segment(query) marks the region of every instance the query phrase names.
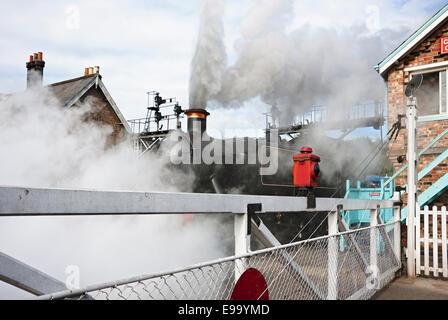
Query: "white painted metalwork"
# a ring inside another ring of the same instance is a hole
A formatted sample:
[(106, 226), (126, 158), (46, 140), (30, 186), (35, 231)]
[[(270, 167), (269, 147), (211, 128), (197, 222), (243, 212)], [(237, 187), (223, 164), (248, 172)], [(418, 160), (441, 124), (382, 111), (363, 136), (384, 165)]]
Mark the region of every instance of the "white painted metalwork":
[[(378, 243), (377, 238), (378, 240), (378, 229), (376, 228), (371, 228), (370, 231), (370, 264), (371, 268), (376, 269), (378, 265), (377, 257)], [(375, 227), (378, 225), (378, 217), (379, 213), (377, 209), (373, 210), (370, 210), (370, 226)]]
[[(328, 263), (334, 263), (334, 259), (328, 262), (326, 253), (331, 243), (339, 243), (342, 236), (351, 236), (362, 250), (363, 255), (369, 256), (371, 251), (369, 238), (372, 228), (377, 234), (381, 228), (387, 233), (392, 242), (400, 241), (400, 236), (394, 234), (394, 225), (401, 222), (394, 222), (387, 224), (355, 230), (248, 253), (248, 254), (213, 261), (167, 272), (130, 278), (91, 286), (78, 290), (66, 291), (43, 296), (37, 299), (63, 299), (88, 294), (96, 299), (106, 299), (111, 300), (118, 299), (127, 300), (138, 299), (143, 300), (150, 299), (175, 300), (179, 299), (222, 300), (229, 299), (235, 282), (235, 267), (240, 264), (243, 268), (240, 273), (249, 268), (256, 268), (264, 274), (267, 282), (270, 298), (283, 300), (314, 299), (320, 299), (289, 266), (282, 257), (281, 253), (287, 253), (301, 268), (325, 296), (331, 296), (335, 292), (328, 292)], [(358, 253), (352, 246), (343, 250), (337, 250), (337, 294), (334, 299), (368, 299), (391, 280), (400, 266), (397, 264), (393, 250), (387, 248), (376, 250), (379, 272), (377, 282), (377, 286), (373, 288), (368, 285), (370, 279), (358, 262)]]
[(334, 237), (329, 238), (328, 243), (328, 283), (327, 300), (336, 300), (338, 293), (338, 280), (337, 282), (338, 274), (338, 266), (339, 244), (338, 240), (335, 236), (338, 232), (338, 226), (339, 212), (334, 211), (329, 213), (328, 220), (328, 231), (329, 235)]
[[(401, 238), (401, 226), (402, 225), (397, 222), (401, 222), (401, 207), (394, 207), (394, 222), (396, 222), (395, 226), (393, 227), (395, 228), (394, 233), (396, 235), (400, 235), (400, 240)], [(401, 267), (401, 241), (395, 241), (394, 244), (394, 250), (395, 254), (399, 261)], [(399, 200), (400, 198), (400, 193), (395, 191), (394, 196), (394, 200)]]
[[(267, 248), (279, 247), (281, 244), (277, 239), (263, 223), (260, 219), (257, 223), (252, 218), (251, 225), (251, 231), (254, 236)], [(303, 280), (305, 285), (313, 291), (321, 300), (326, 298), (324, 294), (313, 282), (295, 261), (293, 257), (289, 253), (285, 251), (286, 252), (281, 252), (280, 259), (283, 259), (284, 263), (289, 264), (291, 269)]]
[[(235, 249), (235, 255), (238, 256), (244, 255), (248, 253), (250, 249), (250, 236), (248, 228), (249, 222), (249, 217), (247, 213), (246, 214), (236, 215), (235, 214), (234, 221)], [(241, 275), (244, 268), (244, 260), (240, 260), (235, 262), (235, 280), (237, 281)]]
[(100, 215), (140, 215), (163, 214), (245, 214), (249, 204), (261, 204), (264, 213), (289, 212), (328, 212), (333, 211), (341, 204), (345, 210), (362, 210), (375, 209), (379, 205), (381, 209), (394, 208), (394, 200), (371, 200), (320, 198), (316, 199), (316, 209), (308, 209), (306, 197), (289, 197), (238, 195), (143, 192), (136, 192), (50, 189), (23, 188), (17, 187), (0, 187), (0, 216), (47, 216)]
[[(400, 269), (400, 262), (396, 258), (395, 251), (400, 237), (394, 234), (401, 229), (399, 216), (393, 223), (376, 225), (375, 221), (370, 228), (339, 232), (340, 219), (342, 210), (372, 210), (377, 213), (380, 208), (385, 209), (397, 206), (394, 201), (317, 198), (316, 209), (307, 209), (307, 198), (239, 195), (129, 192), (119, 192), (84, 190), (38, 189), (11, 187), (0, 187), (0, 216), (46, 216), (97, 215), (182, 214), (233, 214), (235, 218), (235, 248), (236, 256), (168, 273), (127, 279), (88, 288), (82, 291), (69, 291), (45, 297), (58, 298), (83, 297), (91, 291), (98, 291), (99, 297), (126, 299), (130, 297), (162, 299), (226, 299), (237, 278), (249, 267), (255, 267), (266, 275), (273, 299), (340, 299), (368, 297), (376, 291), (365, 287), (367, 280), (371, 278), (366, 270), (368, 260), (375, 261), (381, 270), (380, 279), (390, 279), (390, 273)], [(306, 214), (318, 212), (328, 212), (329, 236), (323, 237), (282, 246), (262, 223), (253, 221), (254, 209), (263, 213), (281, 212), (295, 214)], [(262, 242), (274, 248), (250, 252), (250, 234), (252, 225)], [(376, 243), (372, 248), (372, 233), (381, 235), (382, 243), (388, 244), (378, 252)], [(339, 248), (343, 237), (349, 247)]]
[(62, 282), (20, 261), (0, 252), (0, 280), (33, 294), (38, 295), (49, 294), (53, 292), (67, 290), (66, 285)]
[[(440, 211), (434, 206), (431, 211), (427, 205), (422, 211), (418, 208), (417, 212), (416, 223), (416, 248), (415, 252), (416, 258), (416, 272), (419, 276), (423, 273), (426, 276), (430, 276), (448, 278), (447, 239), (447, 217), (448, 213), (444, 206)], [(422, 217), (424, 222), (422, 226), (420, 222)], [(422, 254), (423, 256), (423, 264), (422, 266), (421, 259)], [(439, 223), (440, 222), (441, 227), (439, 230)], [(432, 226), (430, 225), (430, 221), (432, 222)], [(432, 259), (430, 259), (430, 255), (432, 255)]]
[(407, 153), (408, 167), (408, 177), (407, 192), (408, 196), (407, 239), (408, 250), (407, 251), (408, 255), (407, 260), (408, 276), (415, 277), (415, 253), (413, 249), (415, 246), (415, 223), (417, 195), (418, 169), (417, 163), (418, 159), (417, 152), (417, 99), (411, 96), (408, 100), (407, 107), (407, 118), (408, 140), (408, 149)]
[(145, 154), (153, 149), (155, 145), (162, 142), (165, 138), (161, 137), (157, 137), (149, 146), (143, 139), (138, 138), (141, 142), (144, 150), (142, 151), (138, 154), (138, 158), (140, 158), (144, 156)]

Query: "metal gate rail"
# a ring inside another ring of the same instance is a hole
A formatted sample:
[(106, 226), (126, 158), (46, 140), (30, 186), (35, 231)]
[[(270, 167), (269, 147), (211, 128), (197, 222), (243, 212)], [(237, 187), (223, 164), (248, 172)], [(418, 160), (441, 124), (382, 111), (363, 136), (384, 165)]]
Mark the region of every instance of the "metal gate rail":
[[(317, 238), (278, 247), (256, 251), (247, 254), (213, 261), (167, 272), (140, 276), (86, 287), (79, 290), (69, 290), (38, 297), (41, 300), (73, 298), (82, 298), (87, 294), (95, 299), (120, 300), (224, 300), (230, 299), (236, 277), (250, 267), (261, 271), (266, 279), (271, 300), (313, 300), (320, 299), (304, 282), (282, 256), (286, 252), (301, 268), (325, 296), (328, 296), (329, 263), (337, 262), (337, 299), (367, 299), (389, 282), (400, 267), (392, 247), (386, 245), (382, 235), (386, 233), (392, 242), (400, 241), (400, 235), (395, 235), (395, 225), (401, 222), (393, 222), (387, 224), (379, 225)], [(348, 243), (344, 247), (338, 246), (334, 261), (329, 259), (328, 248), (331, 243), (340, 243), (341, 238), (347, 236), (351, 238), (358, 248)], [(359, 249), (370, 265), (373, 251), (376, 265), (367, 270), (359, 263)], [(375, 248), (371, 247), (371, 234), (375, 234)]]

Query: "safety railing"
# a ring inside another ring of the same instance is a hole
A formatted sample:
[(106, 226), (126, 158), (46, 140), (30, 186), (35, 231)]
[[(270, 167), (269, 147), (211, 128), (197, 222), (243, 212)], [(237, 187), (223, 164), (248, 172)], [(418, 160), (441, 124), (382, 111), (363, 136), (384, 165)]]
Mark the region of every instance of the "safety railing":
[[(422, 193), (418, 196), (418, 201), (421, 206), (428, 204), (440, 192), (447, 187), (448, 181), (448, 173)], [(437, 157), (418, 173), (418, 182), (422, 179), (447, 158), (448, 158), (448, 149), (443, 152)], [(448, 133), (448, 129), (446, 129), (440, 134), (423, 149), (417, 154), (417, 159), (421, 156), (426, 152), (438, 142)], [(387, 187), (399, 176), (408, 168), (408, 164), (405, 164), (381, 186), (383, 189)], [(403, 220), (407, 218), (407, 207), (402, 208), (402, 218)], [(406, 187), (407, 185), (402, 186)]]
[[(252, 252), (248, 254), (214, 261), (168, 272), (126, 279), (119, 281), (90, 286), (77, 290), (68, 291), (42, 296), (37, 299), (63, 299), (75, 297), (80, 300), (86, 295), (99, 300), (229, 300), (237, 277), (249, 268), (255, 268), (264, 275), (267, 283), (269, 298), (273, 300), (313, 300), (332, 297), (339, 299), (368, 299), (389, 282), (400, 267), (395, 255), (393, 248), (381, 244), (381, 233), (386, 233), (392, 242), (400, 241), (400, 234), (396, 235), (394, 226), (400, 222), (385, 224), (346, 232), (331, 236), (327, 236), (273, 248)], [(329, 292), (329, 277), (329, 265), (336, 266), (336, 292)], [(292, 267), (292, 263), (298, 265), (313, 283), (313, 288), (305, 282)], [(343, 238), (351, 238), (343, 248), (338, 248), (335, 254), (328, 254), (332, 244), (338, 243)], [(360, 252), (368, 264), (367, 269), (361, 261)], [(285, 260), (285, 255), (291, 257), (291, 261)], [(375, 240), (371, 241), (372, 232)]]
[[(430, 143), (423, 149), (418, 153), (418, 157), (420, 157), (421, 156), (433, 146), (448, 133), (448, 129), (446, 129)], [(400, 169), (386, 181), (384, 185), (386, 187), (400, 175), (408, 168), (408, 164), (407, 164), (403, 166)], [(422, 171), (422, 176), (419, 175), (419, 179), (420, 179), (429, 172)], [(436, 158), (435, 161), (439, 161), (439, 163), (445, 159), (439, 160), (441, 159), (437, 158)], [(445, 157), (448, 156), (444, 152), (443, 154)]]
[(166, 115), (162, 117), (157, 126), (157, 122), (153, 119), (148, 120), (147, 118), (144, 118), (128, 120), (129, 125), (133, 134), (144, 134), (153, 133), (161, 131), (169, 131), (177, 129), (177, 125), (176, 117), (172, 115)]
[[(357, 105), (350, 108), (342, 115), (340, 119), (335, 120), (357, 120), (369, 118), (384, 117), (384, 106), (383, 102), (379, 101), (374, 101), (374, 102)], [(334, 114), (332, 114), (326, 106), (313, 106), (310, 111), (303, 114), (299, 117), (299, 122), (304, 123), (310, 122), (311, 123), (317, 122), (334, 121)]]
[[(317, 198), (315, 208), (310, 208), (307, 199), (302, 197), (286, 197), (239, 195), (97, 191), (85, 190), (38, 189), (12, 187), (0, 187), (0, 217), (100, 215), (215, 214), (230, 214), (234, 216), (235, 256), (168, 272), (131, 278), (91, 286), (78, 290), (70, 290), (42, 295), (40, 299), (90, 298), (99, 299), (228, 299), (240, 275), (249, 268), (257, 268), (266, 278), (270, 299), (367, 299), (389, 282), (400, 267), (400, 208), (398, 203), (390, 200), (370, 200)], [(327, 216), (320, 223), (328, 223), (328, 236), (282, 245), (266, 230), (260, 220), (260, 215), (276, 213), (309, 214), (315, 212), (328, 212)], [(342, 211), (368, 210), (370, 214), (370, 227), (350, 231), (342, 217)], [(24, 274), (17, 274), (14, 270), (6, 271), (0, 268), (0, 276), (15, 285), (35, 273), (27, 267)], [(250, 252), (251, 233), (257, 237), (268, 249)], [(379, 214), (381, 209), (394, 209), (394, 221), (384, 224)]]
[[(394, 196), (395, 190), (395, 183), (390, 183), (387, 188), (385, 185), (385, 181), (389, 177), (380, 177), (380, 181), (379, 186), (362, 187), (361, 183), (359, 180), (354, 188), (353, 186), (352, 188), (350, 180), (346, 180), (346, 190), (345, 199), (370, 199), (385, 200), (390, 199)], [(360, 225), (364, 223), (369, 223), (370, 215), (369, 210), (359, 210), (357, 211), (349, 211), (343, 213), (343, 217), (349, 226), (356, 225)], [(390, 222), (393, 217), (393, 209), (384, 209), (380, 211), (381, 218), (386, 222)]]

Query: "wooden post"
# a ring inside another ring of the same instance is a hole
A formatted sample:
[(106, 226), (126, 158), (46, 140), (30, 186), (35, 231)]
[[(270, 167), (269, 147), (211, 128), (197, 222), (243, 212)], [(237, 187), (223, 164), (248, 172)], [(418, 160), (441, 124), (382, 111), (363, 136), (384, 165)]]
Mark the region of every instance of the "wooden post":
[(429, 277), (429, 207), (425, 205), (424, 212), (424, 261), (425, 275)]
[(438, 262), (438, 212), (437, 207), (434, 206), (432, 211), (433, 219), (433, 225), (432, 229), (433, 235), (433, 273), (434, 277), (438, 277), (439, 273)]
[(448, 276), (448, 269), (447, 248), (447, 222), (446, 218), (447, 214), (446, 207), (442, 207), (442, 215), (441, 219), (442, 227), (442, 253), (443, 277), (447, 278)]
[(417, 207), (416, 212), (415, 227), (416, 225), (416, 241), (415, 248), (416, 268), (416, 274), (419, 275), (421, 274), (421, 233), (420, 235), (421, 228), (420, 223), (422, 214), (420, 209), (421, 208)]

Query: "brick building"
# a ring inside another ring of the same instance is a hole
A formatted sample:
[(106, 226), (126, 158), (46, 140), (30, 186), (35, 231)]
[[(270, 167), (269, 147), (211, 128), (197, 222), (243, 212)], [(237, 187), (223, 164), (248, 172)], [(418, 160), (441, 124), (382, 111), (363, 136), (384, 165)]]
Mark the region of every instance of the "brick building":
[[(406, 102), (405, 89), (411, 78), (417, 74), (423, 74), (423, 80), (422, 85), (416, 94), (418, 101), (418, 147), (419, 151), (423, 149), (441, 134), (448, 126), (448, 85), (447, 73), (448, 67), (448, 50), (444, 50), (448, 45), (444, 45), (444, 37), (448, 37), (448, 5), (446, 5), (381, 62), (375, 68), (383, 78), (387, 86), (387, 117), (389, 129), (399, 119), (399, 115), (406, 115)], [(419, 181), (419, 205), (448, 205), (448, 185), (443, 178), (447, 174), (448, 158), (440, 162), (424, 177)], [(391, 141), (389, 145), (389, 157), (397, 171), (406, 163), (399, 163), (399, 159), (405, 159), (407, 150), (407, 133), (405, 129), (400, 132), (396, 141)], [(448, 147), (448, 135), (446, 135), (424, 153), (419, 159), (419, 172), (426, 167), (437, 158), (441, 159)], [(403, 186), (407, 184), (406, 171), (397, 178), (397, 186)], [(402, 121), (404, 127), (405, 120), (405, 116)], [(420, 198), (425, 191), (427, 192)]]
[[(114, 144), (123, 139), (125, 135), (130, 134), (131, 130), (128, 123), (122, 114), (102, 81), (102, 77), (99, 72), (99, 67), (93, 68), (86, 68), (84, 72), (84, 76), (48, 85), (46, 87), (51, 94), (59, 103), (61, 107), (66, 109), (75, 108), (83, 103), (87, 102), (92, 105), (92, 111), (86, 119), (86, 121), (94, 121), (102, 125), (107, 125), (111, 126), (113, 130), (109, 138), (108, 144)], [(27, 69), (27, 88), (38, 87), (42, 87), (45, 63), (42, 58), (42, 53), (32, 55), (26, 65)]]

